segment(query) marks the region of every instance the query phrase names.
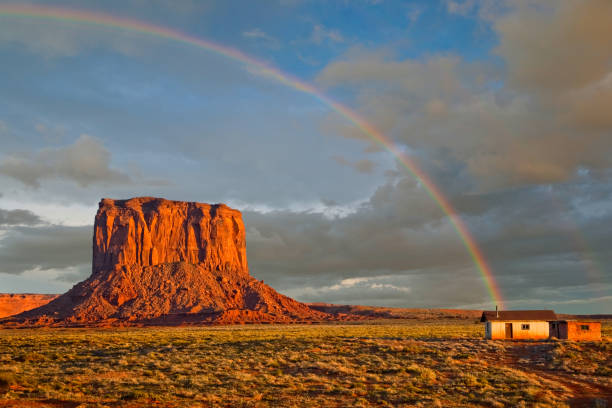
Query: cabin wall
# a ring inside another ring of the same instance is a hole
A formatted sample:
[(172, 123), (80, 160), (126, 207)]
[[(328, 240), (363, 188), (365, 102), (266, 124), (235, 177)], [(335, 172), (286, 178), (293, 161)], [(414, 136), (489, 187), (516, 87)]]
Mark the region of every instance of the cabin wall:
[[(560, 338), (572, 340), (601, 340), (601, 322), (588, 322), (572, 321), (561, 323), (560, 328), (566, 328), (561, 333), (566, 336)], [(588, 330), (582, 329), (582, 326), (588, 326)]]
[[(547, 339), (549, 336), (549, 323), (544, 321), (514, 321), (510, 322), (504, 321), (495, 321), (491, 322), (486, 322), (485, 331), (485, 339), (506, 339), (506, 323), (510, 323), (512, 326), (512, 339)], [(522, 326), (526, 324), (529, 325), (529, 329), (523, 329)], [(490, 329), (486, 330), (488, 325), (490, 325)]]
[(504, 339), (505, 337), (505, 322), (493, 321), (495, 322), (487, 322), (487, 325), (490, 325), (490, 332), (489, 330), (490, 335), (489, 339)]
[[(549, 326), (548, 322), (540, 321), (526, 321), (524, 322), (512, 322), (513, 326), (513, 339), (547, 339), (549, 336)], [(525, 330), (521, 327), (526, 324), (529, 325), (529, 329)]]

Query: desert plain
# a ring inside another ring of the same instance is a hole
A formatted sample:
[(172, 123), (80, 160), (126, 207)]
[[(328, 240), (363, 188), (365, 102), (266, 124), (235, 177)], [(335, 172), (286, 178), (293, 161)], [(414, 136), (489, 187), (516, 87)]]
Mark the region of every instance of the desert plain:
[(306, 406), (319, 407), (384, 406), (457, 407), (471, 406), (494, 407), (606, 407), (612, 403), (612, 324), (603, 323), (603, 342), (532, 341), (514, 342), (483, 340), (483, 327), (473, 319), (451, 319), (430, 320), (411, 319), (377, 320), (347, 324), (248, 325), (208, 327), (158, 327), (42, 329), (7, 329), (0, 331), (0, 407), (149, 407), (231, 407)]
[(383, 406), (458, 407), (471, 406), (494, 407), (598, 407), (612, 404), (612, 324), (603, 318), (603, 342), (543, 341), (485, 341), (479, 310), (409, 309), (300, 302), (283, 295), (250, 275), (246, 259), (245, 229), (240, 212), (222, 205), (172, 201), (153, 197), (140, 197), (127, 200), (101, 199), (94, 224), (92, 275), (61, 296), (3, 295), (0, 300), (8, 316), (0, 318), (0, 407), (356, 407)]

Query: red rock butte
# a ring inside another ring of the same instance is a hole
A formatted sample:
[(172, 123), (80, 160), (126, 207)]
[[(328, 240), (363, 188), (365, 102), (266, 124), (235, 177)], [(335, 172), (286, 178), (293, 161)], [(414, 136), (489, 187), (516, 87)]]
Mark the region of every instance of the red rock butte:
[(212, 205), (194, 202), (183, 202), (144, 197), (127, 200), (102, 199), (96, 217), (94, 231), (93, 254), (93, 272), (116, 268), (120, 265), (133, 265), (146, 266), (177, 262), (185, 262), (200, 265), (208, 269), (229, 270), (248, 274), (246, 252), (245, 231), (241, 213), (223, 204)]
[(249, 275), (246, 253), (246, 235), (241, 213), (223, 204), (214, 205), (192, 202), (172, 201), (160, 198), (141, 197), (125, 200), (102, 199), (96, 215), (93, 236), (93, 250), (92, 273), (90, 277), (47, 304), (0, 321), (3, 326), (77, 326), (171, 324), (256, 323), (285, 323), (329, 320), (332, 316), (281, 294)]

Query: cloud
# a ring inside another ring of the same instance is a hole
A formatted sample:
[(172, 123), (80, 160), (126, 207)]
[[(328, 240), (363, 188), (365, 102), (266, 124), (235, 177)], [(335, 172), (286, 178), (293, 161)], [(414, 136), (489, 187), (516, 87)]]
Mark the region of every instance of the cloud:
[(62, 141), (66, 135), (66, 131), (65, 127), (61, 126), (50, 126), (42, 123), (38, 123), (33, 127), (38, 133), (42, 135), (45, 140), (55, 143), (58, 143)]
[(474, 15), (479, 18), (489, 21), (498, 17), (515, 4), (520, 3), (513, 0), (445, 0), (446, 10), (449, 14), (465, 17), (470, 17)]
[(467, 15), (471, 10), (475, 8), (476, 4), (476, 0), (464, 0), (460, 1), (452, 0), (446, 0), (446, 4), (447, 12), (451, 14)]
[(261, 38), (266, 39), (270, 38), (269, 35), (264, 32), (259, 28), (254, 28), (254, 29), (247, 31), (243, 32), (243, 37), (252, 38)]
[[(413, 178), (404, 176), (390, 180), (354, 211), (341, 217), (329, 218), (317, 213), (286, 211), (255, 212), (245, 211), (248, 259), (253, 274), (284, 293), (305, 301), (316, 301), (422, 307), (491, 307), (491, 301), (480, 273), (467, 252), (463, 242), (444, 214)], [(612, 284), (612, 257), (606, 243), (612, 241), (612, 234), (606, 226), (612, 221), (612, 210), (608, 204), (612, 196), (612, 183), (585, 176), (581, 181), (546, 187), (527, 187), (505, 191), (466, 193), (463, 179), (447, 180), (449, 185), (440, 186), (467, 225), (488, 260), (505, 299), (536, 307), (544, 307), (548, 301), (562, 301), (571, 306), (570, 300), (601, 297), (600, 292)], [(575, 197), (585, 197), (585, 202), (572, 202)], [(579, 291), (577, 286), (590, 285)]]
[[(33, 19), (26, 16), (4, 18), (0, 27), (0, 43), (21, 45), (30, 52), (50, 58), (73, 57), (88, 49), (106, 47), (126, 56), (154, 55), (161, 41), (146, 34), (124, 29), (71, 21), (66, 22), (59, 19)], [(151, 1), (137, 0), (121, 1), (121, 17), (128, 19), (132, 18), (147, 21), (151, 24), (157, 25), (160, 15), (165, 19), (164, 23), (183, 24), (187, 21), (193, 21), (209, 11), (213, 3), (190, 0), (179, 1), (157, 0)], [(78, 1), (78, 8), (83, 10), (100, 11), (100, 3), (93, 0)], [(113, 6), (109, 13), (113, 14)]]
[[(306, 205), (302, 209), (284, 210), (271, 208), (243, 210), (247, 231), (247, 250), (251, 272), (285, 294), (307, 301), (418, 307), (492, 307), (481, 276), (456, 232), (443, 213), (413, 178), (399, 172), (375, 191), (369, 199), (349, 211), (330, 217), (324, 212), (310, 211)], [(602, 298), (600, 291), (612, 286), (612, 275), (607, 265), (612, 265), (612, 258), (607, 243), (612, 240), (612, 233), (608, 227), (612, 221), (612, 183), (586, 173), (580, 181), (547, 187), (528, 187), (506, 191), (467, 194), (461, 177), (453, 181), (460, 186), (441, 186), (476, 238), (490, 264), (506, 298), (523, 307), (543, 307), (550, 301), (558, 302), (560, 308), (593, 307), (591, 303), (579, 304), (571, 300)], [(5, 231), (0, 242), (0, 273), (21, 274), (25, 271), (47, 271), (58, 279), (74, 283), (82, 277), (89, 268), (91, 253), (91, 227), (43, 226), (35, 227), (15, 227)], [(325, 201), (324, 206), (336, 206), (335, 202)], [(605, 307), (605, 299), (596, 304)]]
[(38, 188), (42, 179), (62, 179), (72, 181), (82, 187), (86, 187), (92, 184), (128, 184), (133, 183), (129, 175), (110, 167), (111, 153), (103, 146), (99, 140), (83, 133), (73, 144), (59, 148), (46, 148), (32, 154), (30, 153), (13, 154), (5, 156), (0, 163), (0, 174), (11, 177), (29, 186)]
[(348, 278), (340, 280), (338, 283), (328, 286), (316, 287), (306, 287), (284, 291), (291, 296), (299, 296), (303, 301), (312, 302), (328, 302), (329, 298), (334, 298), (336, 303), (350, 303), (369, 304), (373, 302), (380, 304), (381, 300), (387, 298), (387, 305), (401, 304), (405, 304), (406, 299), (409, 298), (412, 291), (410, 287), (404, 286), (399, 286), (393, 283), (386, 283), (390, 281), (397, 282), (397, 277), (388, 277), (382, 276), (378, 277)]
[(413, 24), (419, 19), (423, 12), (423, 8), (415, 5), (413, 5), (408, 7), (406, 15), (410, 23)]
[(37, 227), (14, 227), (0, 239), (0, 273), (13, 274), (21, 274), (26, 271), (33, 270), (67, 269), (91, 264), (91, 242), (92, 226), (71, 227), (52, 225)]
[(247, 31), (242, 32), (243, 37), (254, 40), (258, 40), (264, 43), (269, 47), (278, 48), (280, 45), (280, 41), (276, 38), (266, 33), (259, 28), (254, 28)]
[(36, 214), (28, 210), (19, 209), (11, 210), (0, 209), (0, 228), (7, 226), (27, 225), (28, 226), (35, 225), (43, 223), (42, 219)]
[(302, 55), (302, 54), (298, 52), (297, 55), (298, 59), (306, 64), (310, 66), (317, 66), (321, 65), (321, 62), (315, 58), (308, 56)]
[(0, 26), (0, 43), (15, 44), (22, 46), (30, 52), (50, 58), (75, 56), (85, 49), (103, 45), (127, 55), (140, 55), (148, 48), (143, 45), (143, 36), (135, 33), (103, 27), (88, 27), (85, 31), (82, 25), (52, 21), (46, 21), (41, 24), (32, 24), (26, 19), (5, 19)]
[(315, 24), (309, 39), (309, 41), (315, 44), (321, 44), (325, 42), (340, 43), (345, 42), (344, 38), (341, 33), (337, 30), (333, 29), (329, 29), (320, 24)]
[[(204, 12), (206, 12), (212, 7), (214, 7), (214, 2), (203, 2), (196, 0), (182, 0), (179, 2), (172, 0), (129, 0), (121, 2), (128, 5), (136, 11), (142, 13), (143, 8), (155, 9), (160, 10), (166, 17), (169, 13), (184, 16), (192, 17), (197, 16)], [(97, 4), (94, 0), (93, 5)]]
[[(456, 263), (465, 265), (470, 262), (452, 227), (447, 223), (441, 210), (432, 205), (432, 201), (413, 179), (408, 178), (382, 185), (368, 201), (351, 213), (339, 218), (329, 218), (319, 213), (304, 212), (300, 213), (279, 211), (262, 214), (247, 212), (247, 219), (249, 250), (258, 252), (248, 259), (256, 259), (256, 264), (264, 263), (263, 270), (284, 270), (283, 276), (291, 275), (294, 269), (298, 275), (305, 274), (315, 277), (332, 273), (344, 277), (387, 275), (391, 272), (397, 273)], [(439, 256), (439, 250), (445, 254), (444, 259)]]
[[(424, 161), (454, 159), (466, 165), (465, 169), (475, 181), (473, 188), (494, 189), (567, 181), (573, 178), (581, 169), (604, 170), (612, 167), (612, 116), (607, 108), (612, 101), (612, 52), (606, 41), (612, 37), (612, 4), (604, 0), (588, 0), (580, 2), (510, 2), (506, 12), (491, 18), (490, 25), (500, 40), (495, 52), (504, 65), (467, 61), (456, 55), (430, 55), (420, 59), (399, 58), (390, 50), (351, 49), (323, 69), (316, 80), (323, 86), (355, 94), (359, 112), (396, 143), (406, 146)], [(345, 125), (336, 125), (346, 137), (363, 138), (362, 131)]]
[(517, 86), (530, 91), (558, 93), (582, 88), (599, 83), (612, 72), (612, 50), (608, 43), (612, 35), (612, 26), (610, 22), (612, 15), (612, 3), (607, 0), (586, 0), (580, 1), (561, 0), (553, 2), (517, 2), (518, 6), (511, 12), (495, 21), (493, 25), (501, 40), (496, 52), (506, 61), (510, 81)]
[[(383, 92), (401, 97), (397, 91), (408, 91), (417, 96), (427, 92), (436, 93), (442, 95), (456, 95), (465, 89), (461, 80), (460, 73), (471, 68), (467, 65), (462, 65), (460, 57), (443, 55), (433, 56), (424, 60), (394, 60), (394, 54), (388, 50), (378, 50), (374, 51), (357, 47), (353, 47), (342, 56), (325, 67), (318, 76), (317, 81), (321, 84), (328, 87), (337, 86), (361, 86), (371, 91), (376, 88)], [(396, 92), (392, 92), (397, 84), (401, 86)]]
[(353, 168), (357, 171), (361, 173), (370, 173), (374, 170), (375, 164), (373, 161), (367, 159), (363, 159), (352, 162), (348, 160), (341, 156), (333, 156), (332, 158), (339, 164)]

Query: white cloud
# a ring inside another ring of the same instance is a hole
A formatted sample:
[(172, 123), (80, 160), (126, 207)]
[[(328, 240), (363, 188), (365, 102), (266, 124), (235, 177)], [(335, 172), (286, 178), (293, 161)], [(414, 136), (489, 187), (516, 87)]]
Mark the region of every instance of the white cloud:
[(341, 280), (339, 283), (331, 286), (318, 288), (319, 291), (337, 291), (350, 288), (359, 287), (367, 289), (390, 289), (401, 292), (407, 293), (411, 292), (411, 287), (399, 286), (392, 284), (379, 282), (382, 280), (393, 278), (392, 276), (378, 276), (376, 277), (367, 277), (349, 278)]
[(261, 214), (268, 214), (288, 212), (306, 214), (318, 214), (323, 216), (327, 219), (340, 219), (356, 213), (367, 201), (366, 199), (343, 204), (339, 204), (332, 201), (323, 200), (312, 202), (296, 202), (283, 206), (274, 206), (269, 204), (255, 203), (248, 203), (238, 200), (227, 200), (227, 204), (231, 207), (239, 209), (244, 212), (255, 212)]
[(391, 280), (398, 281), (398, 276), (378, 276), (374, 277), (368, 277), (346, 278), (333, 285), (325, 286), (309, 286), (285, 290), (284, 293), (301, 300), (314, 302), (331, 300), (342, 303), (359, 303), (358, 299), (361, 299), (361, 303), (367, 303), (374, 299), (382, 299), (386, 297), (395, 301), (402, 299), (408, 294), (412, 292), (412, 288), (407, 286), (403, 286), (393, 283), (387, 283)]
[(355, 287), (356, 285), (368, 282), (375, 278), (369, 277), (361, 277), (357, 278), (349, 278), (341, 280), (339, 283), (331, 286), (321, 288), (321, 290), (339, 290), (341, 289)]

